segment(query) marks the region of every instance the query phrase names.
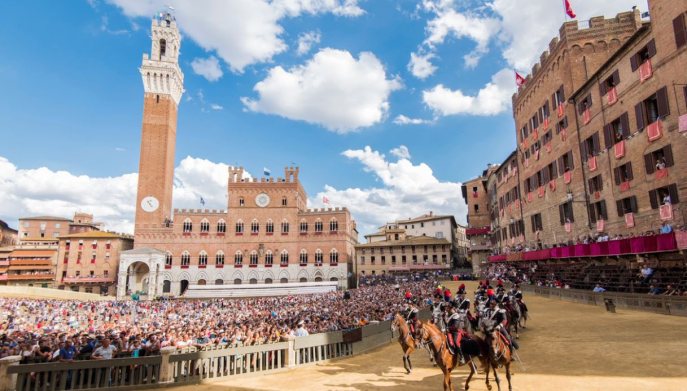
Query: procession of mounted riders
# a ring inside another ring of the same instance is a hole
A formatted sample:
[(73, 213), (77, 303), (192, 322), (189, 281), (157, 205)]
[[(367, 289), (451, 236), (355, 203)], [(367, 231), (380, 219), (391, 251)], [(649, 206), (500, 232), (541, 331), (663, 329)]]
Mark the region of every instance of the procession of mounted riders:
[[(457, 367), (467, 365), (470, 371), (465, 383), (465, 390), (469, 389), (470, 380), (477, 371), (476, 361), (480, 363), (482, 369), (486, 374), (486, 386), (491, 391), (489, 376), (491, 369), (499, 391), (501, 387), (497, 369), (503, 367), (505, 371), (509, 390), (512, 390), (510, 365), (517, 357), (519, 330), (525, 328), (528, 317), (528, 310), (518, 285), (514, 283), (510, 289), (505, 288), (502, 280), (498, 280), (494, 289), (489, 280), (481, 281), (474, 295), (474, 304), (468, 297), (464, 284), (460, 285), (454, 297), (449, 288), (438, 285), (434, 291), (431, 299), (414, 298), (407, 290), (404, 298), (408, 306), (404, 313), (397, 313), (392, 324), (392, 332), (399, 334), (398, 339), (403, 351), (403, 365), (408, 374), (412, 372), (411, 353), (420, 349), (427, 351), (432, 362), (441, 369), (444, 375), (443, 387), (445, 391), (452, 391), (451, 371)], [(418, 316), (423, 307), (431, 311), (430, 320), (420, 320)]]

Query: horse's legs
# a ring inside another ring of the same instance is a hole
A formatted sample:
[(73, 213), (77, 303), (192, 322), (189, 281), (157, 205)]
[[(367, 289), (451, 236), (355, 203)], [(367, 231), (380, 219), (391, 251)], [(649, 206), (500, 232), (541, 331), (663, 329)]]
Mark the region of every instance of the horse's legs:
[(412, 363), (410, 358), (410, 354), (408, 354), (407, 357), (407, 359), (410, 370), (409, 372), (412, 371)]
[(505, 364), (506, 376), (508, 383), (509, 391), (512, 391), (511, 381), (510, 362), (509, 362)]
[(488, 360), (486, 360), (485, 363), (484, 368), (485, 366), (485, 371), (486, 381), (485, 379), (486, 385), (488, 390), (492, 390), (492, 387), (489, 381), (489, 377), (490, 371), (491, 362)]
[(497, 384), (497, 389), (500, 391), (500, 380), (498, 376), (497, 369), (497, 367), (495, 366), (493, 366), (493, 369), (495, 381)]
[(451, 383), (450, 374), (451, 373), (446, 370), (444, 370), (444, 380), (443, 384), (444, 388), (444, 391), (453, 391), (451, 388)]
[(468, 358), (467, 362), (470, 368), (470, 373), (467, 378), (466, 381), (464, 388), (465, 388), (465, 391), (469, 390), (469, 383), (475, 372), (475, 366), (471, 358), (468, 357)]
[(404, 354), (403, 357), (403, 364), (405, 369), (408, 375), (409, 373), (410, 375), (411, 371), (408, 367), (407, 363), (408, 359), (408, 356)]

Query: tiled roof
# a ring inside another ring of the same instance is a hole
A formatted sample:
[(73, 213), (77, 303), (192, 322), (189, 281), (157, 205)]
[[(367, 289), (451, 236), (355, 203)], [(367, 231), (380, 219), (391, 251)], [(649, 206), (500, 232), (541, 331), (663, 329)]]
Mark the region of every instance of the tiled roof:
[(397, 246), (420, 245), (450, 245), (451, 243), (447, 240), (443, 238), (438, 238), (427, 236), (410, 236), (403, 240), (388, 240), (362, 244), (355, 246), (358, 247), (364, 247)]
[(101, 231), (91, 231), (89, 232), (77, 233), (65, 235), (60, 236), (60, 239), (69, 238), (84, 238), (88, 239), (107, 238), (113, 238), (132, 239), (131, 237), (124, 235), (111, 232)]

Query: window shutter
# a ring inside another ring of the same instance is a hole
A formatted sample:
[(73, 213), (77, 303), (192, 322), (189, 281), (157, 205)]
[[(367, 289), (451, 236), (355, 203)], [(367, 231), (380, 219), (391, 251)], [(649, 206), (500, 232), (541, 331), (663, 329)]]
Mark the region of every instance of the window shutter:
[(650, 192), (649, 190), (649, 195), (651, 207), (653, 209), (658, 209), (658, 200), (657, 191), (655, 190), (651, 190)]
[(567, 155), (568, 155), (568, 158), (571, 172), (573, 170), (575, 165), (574, 164), (573, 155), (572, 151), (569, 151)]
[(651, 174), (654, 172), (655, 168), (653, 156), (652, 152), (648, 154), (644, 155), (645, 165), (646, 170), (647, 174)]
[(534, 215), (532, 215), (531, 218), (531, 222), (532, 230), (533, 232), (537, 230), (536, 229)]
[(629, 162), (625, 165), (627, 166), (627, 170), (628, 180), (632, 180), (633, 178), (632, 164), (633, 163)]
[(592, 97), (591, 92), (587, 97), (586, 99), (587, 103), (587, 107), (591, 107), (592, 105)]
[(565, 224), (564, 207), (565, 204), (561, 204), (560, 206), (559, 204), (559, 209), (560, 223), (561, 225)]
[(578, 111), (578, 115), (582, 115), (582, 114), (584, 110), (584, 99), (582, 102), (578, 103), (577, 108)]
[(568, 126), (568, 121), (567, 116), (564, 116), (562, 122), (563, 120), (563, 124), (564, 128), (567, 128)]
[(544, 105), (544, 113), (548, 115), (547, 116), (551, 113), (549, 105), (549, 101), (547, 100)]
[(605, 147), (607, 150), (613, 147), (614, 143), (614, 138), (612, 134), (612, 124), (608, 124), (604, 126), (604, 137)]
[(590, 191), (590, 192), (594, 192), (595, 191), (593, 178), (588, 180), (588, 184)]
[(613, 83), (614, 86), (618, 86), (619, 82), (620, 82), (619, 75), (619, 71), (617, 70), (615, 70), (612, 75), (612, 79)]
[(563, 157), (562, 157), (558, 159), (558, 162), (559, 172), (564, 173), (564, 166)]
[(617, 212), (619, 217), (621, 217), (625, 214), (624, 213), (623, 201), (621, 200), (617, 201), (616, 200)]
[(561, 102), (565, 102), (566, 98), (565, 99), (564, 85), (561, 85), (559, 89), (560, 93), (560, 96)]
[(677, 186), (676, 184), (671, 184), (669, 187), (669, 192), (672, 204), (676, 204), (679, 203), (678, 191)]
[(620, 184), (620, 169), (621, 168), (618, 167), (614, 168), (614, 174), (615, 184), (618, 185)]
[(652, 40), (648, 42), (647, 47), (648, 54), (649, 58), (650, 58), (656, 55), (656, 50), (655, 41), (653, 38)]
[(544, 185), (548, 183), (550, 179), (549, 176), (549, 170), (546, 168), (545, 167), (542, 171), (542, 173), (543, 183), (540, 185)]
[(630, 59), (631, 65), (631, 69), (633, 72), (637, 70), (639, 66), (638, 61), (638, 57), (636, 53), (635, 55), (631, 56)]
[(676, 46), (678, 49), (687, 44), (687, 27), (686, 29), (684, 14), (680, 14), (678, 17), (673, 20), (673, 24), (676, 44)]
[(620, 121), (622, 129), (622, 133), (624, 137), (628, 137), (631, 134), (629, 124), (629, 117), (627, 112), (625, 112), (620, 116)]
[(598, 154), (600, 151), (600, 143), (599, 136), (598, 132), (595, 132), (592, 137), (593, 145), (593, 150), (591, 154), (594, 155), (598, 155)]
[(599, 85), (600, 96), (602, 96), (606, 95), (607, 90), (606, 86), (606, 82), (604, 81), (602, 81)]
[(554, 109), (557, 109), (556, 94), (555, 92), (553, 95), (552, 93), (552, 97), (551, 101), (554, 107)]
[(645, 124), (644, 111), (643, 102), (639, 102), (635, 107), (635, 111), (637, 127), (637, 130), (641, 132), (644, 128)]
[(557, 166), (554, 161), (554, 163), (551, 164), (552, 178), (550, 179), (556, 179), (558, 177)]
[(599, 180), (599, 186), (598, 190), (600, 191), (603, 190), (603, 180), (601, 174), (598, 176)]
[(596, 212), (594, 204), (590, 204), (592, 205), (589, 205), (588, 210), (589, 216), (592, 223), (596, 223), (597, 220), (595, 211)]
[(662, 118), (670, 114), (669, 102), (668, 101), (667, 87), (665, 86), (658, 90), (656, 94), (657, 94), (657, 103), (658, 115)]
[(637, 213), (638, 211), (638, 207), (637, 200), (636, 196), (632, 196), (630, 199), (631, 207), (631, 209), (633, 213)]
[(666, 162), (666, 167), (670, 167), (674, 165), (674, 163), (672, 151), (672, 146), (669, 144), (663, 148), (664, 157)]
[(600, 205), (600, 213), (601, 211), (599, 218), (602, 219), (608, 219), (607, 209), (606, 208), (606, 204), (605, 200), (602, 200), (599, 205)]
[(567, 205), (569, 211), (569, 215), (568, 218), (570, 219), (571, 223), (574, 222), (574, 213), (572, 201), (568, 201), (566, 204), (566, 207)]

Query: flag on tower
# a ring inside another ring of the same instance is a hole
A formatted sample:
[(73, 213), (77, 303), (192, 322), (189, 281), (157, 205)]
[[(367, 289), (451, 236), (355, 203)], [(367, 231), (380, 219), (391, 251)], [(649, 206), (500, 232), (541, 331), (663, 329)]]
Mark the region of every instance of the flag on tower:
[(515, 75), (516, 83), (517, 87), (520, 87), (524, 85), (526, 81), (526, 79), (520, 75), (517, 71), (515, 71)]
[(201, 195), (200, 200), (201, 205), (205, 206), (203, 205), (205, 205), (205, 201)]
[(565, 11), (567, 15), (571, 18), (576, 18), (576, 15), (571, 5), (569, 0), (564, 0), (565, 7)]
[(328, 197), (324, 196), (323, 196), (322, 200), (324, 204), (329, 204), (329, 200)]
[(269, 176), (271, 175), (271, 171), (267, 168), (264, 168), (263, 171), (265, 176)]

